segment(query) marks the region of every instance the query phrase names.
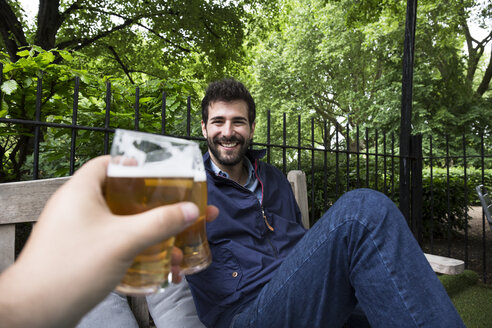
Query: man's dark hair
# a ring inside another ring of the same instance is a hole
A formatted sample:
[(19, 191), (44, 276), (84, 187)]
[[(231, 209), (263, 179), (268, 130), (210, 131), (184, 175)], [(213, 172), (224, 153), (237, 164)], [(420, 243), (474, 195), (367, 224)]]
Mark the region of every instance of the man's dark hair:
[(246, 102), (248, 107), (248, 118), (250, 126), (252, 125), (255, 120), (256, 111), (255, 103), (251, 95), (247, 89), (242, 83), (231, 78), (228, 78), (210, 83), (206, 89), (206, 93), (202, 101), (202, 119), (205, 125), (208, 120), (208, 109), (211, 104), (218, 101), (223, 101), (228, 102), (238, 100), (242, 100)]

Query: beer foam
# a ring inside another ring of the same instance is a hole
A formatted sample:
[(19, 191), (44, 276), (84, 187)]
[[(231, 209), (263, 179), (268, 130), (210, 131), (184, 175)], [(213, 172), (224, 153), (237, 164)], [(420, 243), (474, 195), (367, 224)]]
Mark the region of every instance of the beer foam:
[(139, 166), (127, 166), (110, 163), (107, 170), (107, 177), (142, 177), (155, 178), (159, 177), (166, 178), (164, 177), (173, 178), (194, 178), (194, 172), (190, 169), (184, 168), (177, 163), (173, 165), (167, 166), (163, 166), (162, 163), (149, 163), (149, 165)]
[(200, 182), (202, 181), (206, 181), (206, 175), (205, 171), (197, 171), (196, 173), (195, 171), (194, 181)]
[(108, 167), (107, 175), (111, 177), (164, 177), (193, 178), (197, 181), (202, 181), (207, 178), (202, 176), (201, 171), (204, 174), (203, 162), (200, 150), (197, 144), (191, 141), (176, 138), (133, 131), (117, 129), (114, 138), (111, 151), (112, 158)]

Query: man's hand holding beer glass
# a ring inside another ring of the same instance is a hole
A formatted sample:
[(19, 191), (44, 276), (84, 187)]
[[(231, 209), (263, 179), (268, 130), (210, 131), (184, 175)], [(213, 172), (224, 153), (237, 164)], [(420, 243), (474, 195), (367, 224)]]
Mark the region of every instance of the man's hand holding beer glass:
[[(181, 202), (165, 206), (159, 206), (144, 212), (132, 215), (116, 215), (111, 212), (105, 200), (104, 190), (107, 179), (106, 174), (110, 156), (102, 156), (88, 162), (80, 170), (51, 197), (40, 216), (27, 243), (16, 262), (0, 274), (0, 322), (10, 327), (35, 327), (74, 326), (79, 319), (110, 292), (118, 284), (136, 256), (145, 249), (159, 242), (170, 238), (195, 222), (201, 211), (191, 202)], [(214, 206), (208, 206), (206, 212), (206, 220), (213, 220), (219, 212)], [(178, 266), (181, 259), (178, 255), (174, 260), (173, 265)]]

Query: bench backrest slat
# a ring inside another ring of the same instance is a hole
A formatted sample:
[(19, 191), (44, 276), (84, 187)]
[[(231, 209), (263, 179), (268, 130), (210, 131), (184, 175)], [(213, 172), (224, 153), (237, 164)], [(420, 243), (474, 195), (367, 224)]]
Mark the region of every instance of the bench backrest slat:
[(68, 177), (7, 183), (0, 184), (0, 272), (12, 264), (15, 258), (15, 224), (19, 223), (34, 222), (37, 220), (46, 202), (53, 193), (65, 182), (70, 178)]
[(1, 206), (0, 215), (0, 225), (7, 224), (11, 224), (29, 222), (35, 222), (50, 196), (65, 182), (70, 178), (64, 177), (62, 178), (57, 178), (8, 183), (0, 184), (0, 202)]

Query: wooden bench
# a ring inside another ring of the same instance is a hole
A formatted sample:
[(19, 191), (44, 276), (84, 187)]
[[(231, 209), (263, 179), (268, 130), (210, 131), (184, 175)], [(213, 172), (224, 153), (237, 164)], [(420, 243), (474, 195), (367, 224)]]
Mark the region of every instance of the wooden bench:
[[(12, 264), (15, 259), (15, 224), (22, 223), (35, 222), (40, 214), (47, 200), (69, 177), (57, 178), (0, 184), (0, 272)], [(294, 193), (302, 214), (302, 222), (305, 227), (309, 228), (309, 217), (307, 193), (306, 177), (304, 172), (295, 170), (288, 173), (287, 177), (293, 189)], [(425, 255), (435, 272), (445, 274), (458, 274), (464, 271), (464, 261), (428, 254)], [(149, 327), (149, 316), (146, 301), (144, 297), (133, 297), (129, 299), (130, 305), (140, 327)]]
[[(49, 197), (64, 183), (68, 181), (69, 177), (64, 177), (60, 178), (56, 178), (18, 182), (0, 184), (0, 224), (0, 273), (15, 261), (15, 225), (21, 223), (31, 223), (36, 221)], [(149, 314), (145, 297), (129, 297), (129, 304), (133, 312), (140, 327), (149, 327)]]
[(53, 193), (65, 182), (70, 178), (65, 177), (63, 178), (58, 178), (9, 183), (0, 184), (0, 272), (9, 266), (14, 262), (15, 250), (15, 224), (35, 222), (43, 209), (46, 202)]

